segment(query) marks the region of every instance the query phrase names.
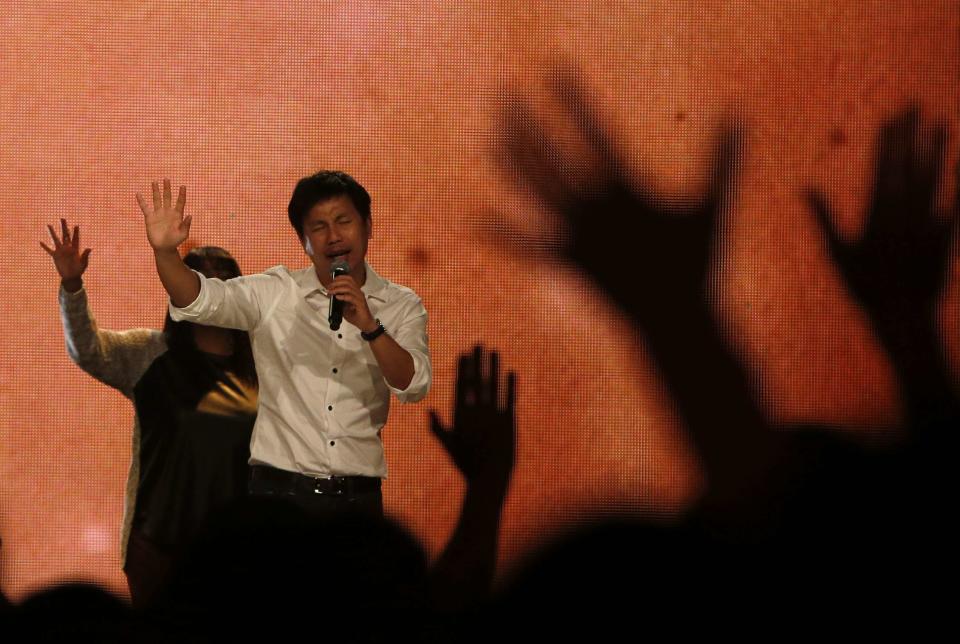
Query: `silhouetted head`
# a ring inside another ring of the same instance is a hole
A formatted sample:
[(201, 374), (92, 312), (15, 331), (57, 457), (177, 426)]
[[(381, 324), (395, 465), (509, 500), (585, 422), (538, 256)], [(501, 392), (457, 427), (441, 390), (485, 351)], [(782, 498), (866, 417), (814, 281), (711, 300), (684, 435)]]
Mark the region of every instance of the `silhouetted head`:
[(134, 641), (137, 634), (130, 609), (121, 599), (94, 585), (82, 582), (72, 582), (50, 587), (33, 594), (21, 603), (14, 611), (12, 628), (3, 628), (2, 635), (8, 637), (4, 641), (56, 642), (83, 641), (111, 642)]
[(312, 517), (285, 500), (249, 498), (214, 516), (182, 562), (169, 587), (163, 610), (195, 625), (197, 632), (209, 631), (219, 636), (265, 634), (274, 637), (312, 632), (334, 641), (406, 641), (405, 635), (422, 623), (427, 561), (419, 545), (404, 531), (391, 521), (349, 514), (323, 520)]

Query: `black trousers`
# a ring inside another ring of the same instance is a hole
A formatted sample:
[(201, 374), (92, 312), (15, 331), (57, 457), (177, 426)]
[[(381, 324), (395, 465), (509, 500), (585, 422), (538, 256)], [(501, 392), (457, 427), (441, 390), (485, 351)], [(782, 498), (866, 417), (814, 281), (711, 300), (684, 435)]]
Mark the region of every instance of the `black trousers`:
[(380, 478), (352, 476), (344, 477), (316, 478), (263, 465), (254, 465), (250, 467), (249, 492), (252, 497), (281, 499), (292, 503), (310, 516), (323, 519), (352, 514), (357, 514), (371, 518), (382, 519), (384, 515)]

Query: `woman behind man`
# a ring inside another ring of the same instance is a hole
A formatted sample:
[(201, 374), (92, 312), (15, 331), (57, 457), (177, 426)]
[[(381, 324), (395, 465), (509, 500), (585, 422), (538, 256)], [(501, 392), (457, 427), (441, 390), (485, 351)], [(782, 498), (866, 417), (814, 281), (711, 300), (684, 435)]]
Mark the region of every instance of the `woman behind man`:
[[(134, 607), (141, 608), (149, 604), (165, 580), (178, 553), (191, 541), (209, 513), (246, 494), (250, 436), (256, 415), (257, 379), (248, 333), (173, 321), (167, 313), (164, 330), (134, 329), (119, 332), (100, 330), (89, 308), (82, 278), (89, 262), (90, 249), (81, 252), (79, 226), (71, 230), (61, 218), (61, 237), (48, 225), (54, 246), (41, 245), (50, 255), (61, 278), (59, 301), (68, 353), (77, 365), (95, 378), (116, 389), (135, 404), (131, 463), (127, 482), (120, 554)], [(208, 277), (228, 279), (242, 275), (236, 262), (225, 249), (201, 246), (190, 251), (183, 262)]]

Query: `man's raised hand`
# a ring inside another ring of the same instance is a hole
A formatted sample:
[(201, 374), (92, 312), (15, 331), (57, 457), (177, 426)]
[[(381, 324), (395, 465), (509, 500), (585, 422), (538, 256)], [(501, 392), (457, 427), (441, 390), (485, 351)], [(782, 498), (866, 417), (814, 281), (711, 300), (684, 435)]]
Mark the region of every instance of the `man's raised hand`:
[(61, 277), (64, 288), (71, 292), (77, 292), (82, 285), (81, 278), (87, 267), (91, 248), (80, 252), (80, 235), (79, 226), (74, 226), (72, 234), (65, 220), (61, 218), (61, 237), (58, 237), (52, 225), (47, 225), (54, 244), (54, 248), (49, 247), (41, 241), (39, 245), (53, 258), (56, 269)]
[(186, 200), (186, 186), (180, 186), (176, 205), (172, 203), (171, 185), (169, 179), (164, 179), (162, 197), (158, 182), (152, 182), (153, 209), (148, 206), (142, 194), (137, 193), (137, 199), (143, 214), (148, 241), (155, 251), (174, 250), (187, 239), (192, 218), (183, 214)]

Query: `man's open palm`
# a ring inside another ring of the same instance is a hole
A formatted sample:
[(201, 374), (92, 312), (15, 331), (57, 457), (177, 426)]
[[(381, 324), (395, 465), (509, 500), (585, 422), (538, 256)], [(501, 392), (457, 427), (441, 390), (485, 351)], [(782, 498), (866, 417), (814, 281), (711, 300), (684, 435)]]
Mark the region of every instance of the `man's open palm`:
[(188, 238), (191, 216), (183, 216), (186, 198), (186, 186), (180, 186), (177, 202), (174, 206), (172, 202), (171, 185), (169, 179), (164, 179), (162, 197), (158, 182), (152, 182), (153, 206), (151, 210), (142, 194), (137, 194), (137, 199), (143, 214), (148, 241), (155, 250), (170, 250), (175, 249)]

